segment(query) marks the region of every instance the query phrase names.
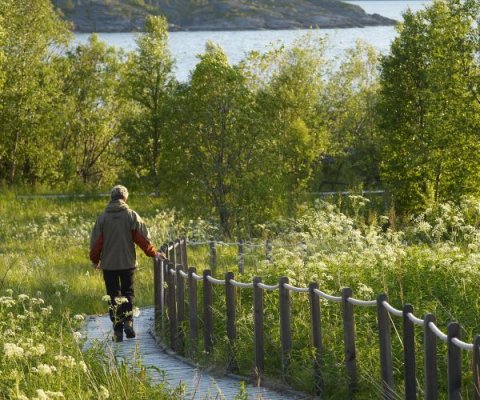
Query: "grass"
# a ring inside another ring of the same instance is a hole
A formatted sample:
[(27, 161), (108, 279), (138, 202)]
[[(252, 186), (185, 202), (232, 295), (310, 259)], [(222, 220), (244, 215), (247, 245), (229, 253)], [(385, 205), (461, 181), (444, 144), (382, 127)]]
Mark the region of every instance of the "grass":
[[(457, 320), (462, 324), (462, 339), (470, 343), (480, 330), (479, 303), (477, 290), (480, 279), (480, 233), (478, 227), (480, 213), (475, 199), (467, 199), (460, 205), (444, 204), (412, 219), (400, 229), (388, 229), (387, 218), (375, 215), (364, 198), (352, 198), (346, 215), (327, 202), (301, 209), (296, 219), (279, 220), (256, 228), (262, 238), (273, 238), (272, 262), (266, 262), (264, 247), (245, 247), (245, 273), (239, 277), (236, 246), (217, 246), (216, 278), (223, 278), (225, 271), (234, 271), (237, 280), (250, 281), (256, 274), (267, 284), (277, 283), (279, 276), (288, 276), (292, 285), (306, 287), (310, 281), (317, 281), (323, 291), (338, 296), (342, 287), (351, 287), (356, 298), (371, 299), (380, 293), (387, 293), (391, 304), (398, 308), (407, 303), (413, 304), (417, 317), (429, 312), (436, 315), (439, 327), (444, 331), (448, 321)], [(103, 386), (112, 398), (173, 398), (179, 395), (151, 384), (142, 370), (113, 364), (99, 347), (82, 354), (74, 337), (80, 323), (73, 316), (107, 312), (103, 303), (104, 285), (101, 276), (93, 271), (88, 260), (89, 235), (95, 219), (105, 205), (105, 198), (20, 200), (9, 194), (0, 196), (0, 297), (12, 306), (1, 305), (0, 340), (1, 375), (0, 392), (6, 398), (42, 398), (37, 390), (60, 392), (67, 398), (100, 398)], [(322, 300), (323, 362), (324, 399), (342, 399), (347, 397), (343, 350), (341, 310), (339, 304)], [(162, 202), (156, 198), (132, 196), (130, 203), (147, 221), (156, 245), (186, 234), (191, 240), (204, 241), (217, 233), (215, 226), (201, 220), (187, 221), (174, 211), (162, 211)], [(375, 309), (355, 307), (357, 359), (359, 383), (355, 399), (380, 397), (379, 356)], [(291, 293), (293, 347), (287, 382), (299, 390), (312, 391), (315, 384), (312, 377), (312, 348), (310, 344), (309, 307), (307, 294)], [(237, 340), (234, 346), (240, 374), (253, 376), (253, 326), (251, 289), (237, 290)], [(265, 375), (272, 380), (278, 380), (281, 363), (277, 291), (265, 293)], [(226, 337), (224, 295), (221, 287), (214, 286), (214, 353), (209, 355), (202, 353), (202, 343), (197, 343), (197, 360), (207, 365), (225, 366), (232, 349)], [(137, 281), (137, 306), (152, 304), (152, 260), (139, 254)], [(396, 394), (402, 394), (402, 365), (401, 320), (395, 316), (392, 337)], [(208, 244), (189, 247), (189, 264), (197, 267), (199, 273), (209, 265)], [(35, 347), (42, 342), (47, 352), (36, 357), (7, 357), (5, 352), (16, 350), (8, 342), (25, 350), (30, 340)], [(446, 398), (446, 346), (438, 344), (440, 398)], [(471, 354), (463, 352), (464, 382), (462, 398), (471, 399)], [(416, 327), (418, 395), (422, 396), (422, 331)], [(59, 355), (72, 356), (77, 368), (61, 370)], [(39, 340), (30, 328), (35, 326), (45, 333), (45, 340)], [(30, 296), (27, 303), (19, 299), (21, 293)], [(52, 311), (44, 316), (41, 309), (52, 306)], [(7, 330), (15, 331), (15, 336), (4, 335)], [(42, 299), (43, 304), (36, 304), (31, 298)], [(53, 366), (58, 372), (44, 372)], [(299, 245), (302, 241), (308, 245), (306, 250)]]

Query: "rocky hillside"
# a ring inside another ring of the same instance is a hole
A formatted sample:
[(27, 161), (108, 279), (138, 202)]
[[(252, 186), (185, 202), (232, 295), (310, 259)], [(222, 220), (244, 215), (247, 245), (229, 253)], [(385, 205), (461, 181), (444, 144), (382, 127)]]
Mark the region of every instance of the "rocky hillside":
[(376, 14), (366, 14), (360, 7), (335, 0), (52, 0), (55, 6), (61, 9), (66, 18), (73, 22), (75, 32), (112, 32), (141, 31), (145, 17), (147, 14), (163, 15), (168, 19), (171, 30), (247, 30), (272, 29), (294, 29), (315, 27), (324, 28), (362, 27), (376, 25), (390, 25), (396, 22)]

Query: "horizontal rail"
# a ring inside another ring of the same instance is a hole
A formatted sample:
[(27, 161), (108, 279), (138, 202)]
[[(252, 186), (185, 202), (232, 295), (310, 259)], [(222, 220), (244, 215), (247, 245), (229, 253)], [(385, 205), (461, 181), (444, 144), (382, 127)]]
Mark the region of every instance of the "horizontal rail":
[(221, 280), (213, 278), (211, 275), (208, 275), (206, 276), (208, 281), (214, 284), (223, 285), (225, 285), (225, 280)]
[(459, 339), (455, 337), (451, 339), (451, 342), (460, 348), (469, 351), (473, 351), (474, 349), (474, 344), (464, 342)]
[(399, 317), (403, 317), (403, 311), (395, 308), (388, 303), (387, 301), (383, 301), (382, 303), (385, 308), (392, 314)]
[(182, 270), (179, 270), (179, 274), (184, 278), (188, 278), (188, 274)]
[(449, 341), (448, 340), (448, 336), (441, 331), (434, 323), (435, 322), (429, 322), (428, 325), (432, 332), (440, 339), (445, 342)]
[(364, 300), (356, 299), (348, 296), (347, 301), (350, 303), (354, 305), (363, 306), (375, 306), (377, 305), (377, 301), (375, 300)]
[(203, 276), (201, 276), (195, 273), (192, 273), (192, 277), (196, 280), (199, 281), (203, 281)]
[(279, 288), (279, 284), (271, 285), (264, 284), (260, 282), (260, 283), (257, 284), (257, 286), (263, 289), (268, 290), (272, 290), (270, 291), (277, 290)]
[(413, 323), (417, 325), (421, 325), (422, 327), (424, 324), (424, 320), (417, 317), (413, 314), (411, 313), (407, 313), (407, 316), (409, 320)]
[(242, 288), (253, 288), (253, 282), (249, 283), (238, 282), (233, 279), (230, 279), (230, 284), (232, 284), (234, 286)]
[(329, 300), (335, 302), (340, 302), (342, 301), (342, 297), (340, 297), (329, 295), (323, 292), (318, 289), (314, 289), (314, 293), (320, 297), (325, 298), (323, 299)]
[(304, 288), (296, 287), (286, 283), (284, 283), (283, 286), (287, 289), (294, 292), (309, 292), (309, 288)]

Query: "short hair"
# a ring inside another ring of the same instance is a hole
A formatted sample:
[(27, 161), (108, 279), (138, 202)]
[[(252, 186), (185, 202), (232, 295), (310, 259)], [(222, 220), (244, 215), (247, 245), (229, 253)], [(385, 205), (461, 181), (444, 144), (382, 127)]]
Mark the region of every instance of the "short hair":
[(117, 185), (113, 187), (111, 191), (111, 200), (117, 200), (122, 199), (126, 201), (127, 200), (129, 195), (128, 191), (126, 187), (121, 185)]

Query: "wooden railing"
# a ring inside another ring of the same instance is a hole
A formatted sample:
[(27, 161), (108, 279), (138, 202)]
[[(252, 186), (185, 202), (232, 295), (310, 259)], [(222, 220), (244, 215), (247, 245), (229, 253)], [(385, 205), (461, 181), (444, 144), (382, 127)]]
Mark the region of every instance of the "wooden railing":
[[(426, 314), (423, 319), (414, 316), (412, 305), (407, 304), (400, 310), (390, 304), (386, 295), (381, 293), (375, 300), (362, 300), (354, 298), (351, 288), (343, 288), (340, 296), (329, 295), (319, 289), (318, 283), (314, 282), (303, 288), (290, 285), (287, 277), (280, 277), (275, 285), (263, 285), (261, 277), (254, 277), (252, 282), (235, 281), (233, 272), (226, 272), (224, 279), (214, 279), (210, 269), (204, 270), (202, 275), (198, 275), (195, 267), (188, 266), (187, 251), (187, 240), (182, 238), (165, 246), (164, 250), (168, 255), (168, 260), (154, 262), (154, 293), (156, 325), (167, 338), (171, 348), (182, 355), (193, 356), (199, 337), (197, 283), (203, 283), (202, 315), (204, 352), (211, 353), (214, 347), (213, 332), (213, 285), (221, 285), (225, 287), (224, 293), (226, 306), (225, 327), (231, 351), (228, 366), (229, 371), (236, 371), (236, 355), (233, 350), (237, 339), (236, 324), (236, 290), (253, 290), (254, 341), (253, 370), (260, 382), (265, 369), (264, 360), (264, 291), (278, 291), (279, 303), (281, 369), (279, 378), (288, 383), (288, 370), (292, 345), (291, 312), (291, 293), (301, 292), (308, 293), (310, 312), (310, 335), (314, 356), (311, 361), (316, 394), (320, 394), (323, 388), (322, 369), (322, 356), (323, 352), (320, 298), (341, 304), (343, 325), (344, 361), (350, 391), (354, 391), (357, 385), (356, 340), (355, 334), (354, 307), (377, 307), (377, 326), (379, 342), (382, 398), (392, 400), (395, 396), (391, 339), (391, 315), (402, 318), (403, 328), (403, 361), (404, 399), (417, 399), (417, 390), (415, 344), (415, 325), (423, 328), (423, 347), (424, 373), (423, 391), (425, 399), (433, 400), (439, 397), (438, 386), (437, 341), (447, 342), (447, 352), (448, 400), (460, 400), (462, 385), (462, 351), (473, 352), (472, 363), (473, 376), (472, 399), (480, 400), (480, 336), (476, 336), (473, 344), (462, 342), (460, 325), (455, 322), (449, 323), (446, 335), (438, 328), (434, 314)], [(184, 326), (188, 323), (190, 349), (185, 348), (185, 335)], [(217, 253), (211, 250), (211, 265), (215, 265), (212, 255)], [(185, 304), (188, 304), (188, 322), (186, 318)], [(168, 333), (164, 332), (168, 318)], [(210, 250), (216, 246), (210, 244)], [(239, 248), (245, 244), (239, 243)]]

